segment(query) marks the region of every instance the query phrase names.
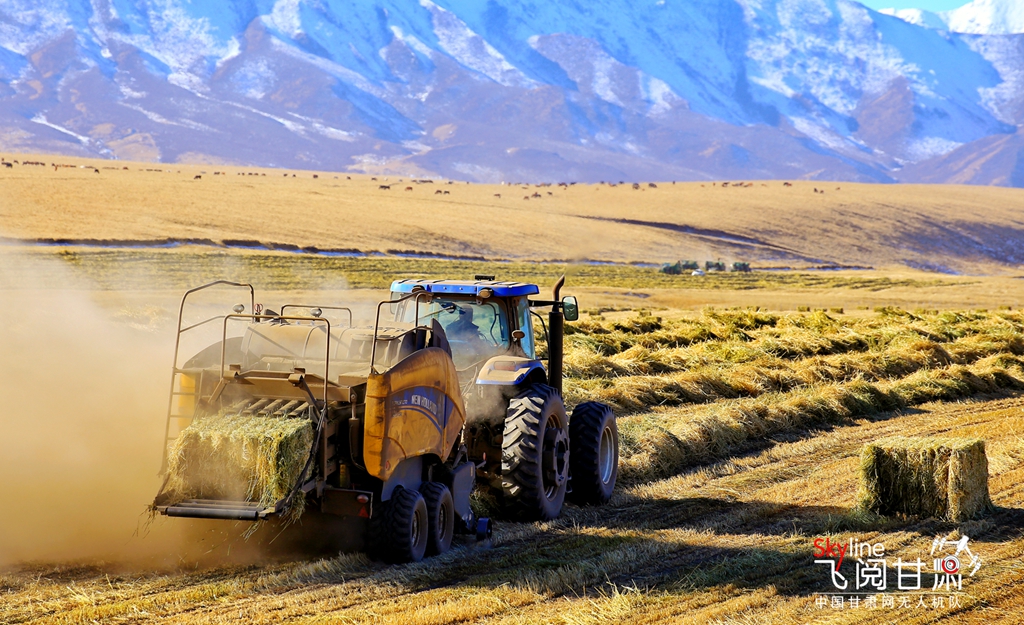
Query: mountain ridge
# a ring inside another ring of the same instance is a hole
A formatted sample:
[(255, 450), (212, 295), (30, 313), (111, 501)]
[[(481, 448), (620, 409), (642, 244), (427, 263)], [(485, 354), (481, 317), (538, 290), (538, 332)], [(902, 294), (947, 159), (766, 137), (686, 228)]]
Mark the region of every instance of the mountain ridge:
[(951, 154), (987, 154), (995, 147), (1005, 153), (969, 181), (976, 184), (1017, 184), (1022, 152), (1012, 137), (1024, 120), (1022, 35), (968, 35), (923, 28), (848, 0), (759, 0), (626, 3), (622, 0), (561, 4), (473, 0), (379, 0), (343, 3), (338, 0), (239, 0), (193, 3), (176, 0), (12, 0), (0, 9), (0, 149), (167, 161), (215, 162), (445, 177), (482, 181), (779, 178), (823, 178), (870, 182), (952, 181), (963, 173), (948, 171)]

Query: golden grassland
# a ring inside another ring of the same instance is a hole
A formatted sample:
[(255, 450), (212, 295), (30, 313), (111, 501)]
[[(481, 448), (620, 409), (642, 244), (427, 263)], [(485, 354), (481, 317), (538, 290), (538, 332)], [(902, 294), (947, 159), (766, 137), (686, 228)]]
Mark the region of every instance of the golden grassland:
[[(0, 168), (2, 235), (18, 239), (55, 238), (141, 240), (172, 238), (221, 240), (232, 239), (368, 251), (404, 250), (499, 259), (579, 259), (662, 262), (686, 258), (754, 261), (755, 265), (805, 266), (832, 263), (889, 267), (942, 265), (974, 273), (1006, 273), (1013, 268), (986, 256), (976, 243), (1004, 249), (1020, 234), (1015, 213), (1024, 199), (1024, 190), (998, 188), (912, 185), (875, 185), (797, 181), (786, 187), (779, 181), (738, 184), (657, 182), (657, 187), (601, 184), (568, 186), (490, 185), (438, 180), (423, 184), (392, 176), (389, 180), (332, 172), (306, 172), (224, 166), (135, 163), (53, 156), (6, 155), (7, 159), (42, 161), (48, 165)], [(85, 165), (90, 167), (54, 168), (51, 163)]]
[[(254, 623), (572, 623), (741, 621), (753, 623), (856, 622), (1018, 622), (1022, 601), (1024, 530), (1024, 397), (1024, 314), (1016, 312), (916, 311), (887, 308), (849, 317), (838, 312), (776, 313), (757, 310), (676, 311), (660, 318), (646, 311), (587, 315), (567, 336), (567, 399), (597, 397), (618, 407), (622, 437), (620, 486), (609, 507), (568, 509), (565, 516), (550, 523), (522, 524), (499, 521), (492, 546), (465, 545), (416, 565), (386, 566), (356, 553), (317, 558), (307, 555), (240, 565), (134, 567), (113, 563), (21, 564), (0, 572), (0, 621), (9, 623), (176, 622), (195, 624), (243, 620)], [(981, 438), (987, 443), (993, 512), (980, 519), (959, 524), (930, 519), (877, 517), (858, 510), (860, 452), (864, 444), (895, 435)], [(834, 610), (817, 607), (816, 597), (831, 590), (827, 570), (813, 563), (813, 540), (822, 536), (884, 543), (887, 555), (927, 559), (934, 536), (969, 535), (985, 563), (977, 576), (966, 580), (959, 606)]]
[[(276, 552), (253, 559), (224, 550), (258, 545), (269, 533), (229, 540), (201, 557), (186, 549), (154, 562), (49, 559), (0, 567), (0, 622), (5, 623), (293, 623), (707, 623), (1020, 622), (1024, 576), (1024, 291), (1005, 266), (944, 245), (944, 232), (996, 229), (1013, 238), (1021, 191), (985, 188), (757, 183), (743, 188), (658, 182), (658, 187), (577, 185), (566, 188), (373, 181), (366, 176), (228, 167), (109, 162), (56, 156), (29, 159), (94, 165), (100, 169), (20, 166), (0, 169), (0, 292), (46, 321), (34, 324), (26, 311), (7, 332), (57, 332), (52, 345), (11, 342), (54, 355), (81, 390), (96, 386), (104, 372), (71, 323), (62, 334), (59, 320), (82, 317), (107, 366), (142, 352), (128, 335), (111, 344), (90, 303), (97, 303), (150, 347), (172, 327), (182, 289), (220, 278), (253, 282), (263, 303), (354, 304), (369, 311), (396, 277), (470, 278), (479, 273), (540, 284), (545, 292), (562, 273), (585, 311), (566, 336), (566, 400), (600, 399), (616, 407), (621, 437), (620, 485), (609, 507), (575, 508), (550, 524), (497, 523), (493, 545), (465, 544), (440, 557), (408, 566), (385, 566), (356, 553)], [(993, 512), (969, 523), (873, 516), (858, 509), (860, 453), (865, 444), (893, 436), (977, 437), (987, 444)], [(836, 610), (816, 608), (816, 595), (831, 591), (827, 570), (813, 563), (813, 539), (823, 536), (885, 543), (887, 555), (928, 560), (933, 537), (967, 535), (985, 563), (977, 576), (966, 581), (960, 607)], [(342, 249), (478, 256), (491, 260), (331, 256), (215, 247), (226, 238)], [(652, 267), (626, 262), (718, 258), (806, 269), (667, 277)], [(150, 399), (114, 380), (102, 380), (112, 392), (88, 412), (106, 411), (117, 392), (138, 407)], [(212, 245), (157, 249), (124, 247), (127, 242), (210, 238)], [(955, 276), (893, 268), (908, 260), (988, 275)], [(31, 245), (29, 239), (120, 239), (120, 246)], [(876, 266), (872, 271), (807, 271), (817, 261)], [(65, 413), (76, 398), (52, 389)]]

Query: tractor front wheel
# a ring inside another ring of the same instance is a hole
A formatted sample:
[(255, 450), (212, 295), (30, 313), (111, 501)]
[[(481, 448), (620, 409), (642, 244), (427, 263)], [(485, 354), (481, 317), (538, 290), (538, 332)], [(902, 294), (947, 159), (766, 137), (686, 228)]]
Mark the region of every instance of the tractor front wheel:
[(569, 468), (569, 441), (566, 415), (561, 397), (553, 387), (535, 383), (510, 401), (503, 433), (501, 476), (502, 480), (502, 506), (506, 516), (521, 521), (549, 520), (560, 516), (567, 489)]

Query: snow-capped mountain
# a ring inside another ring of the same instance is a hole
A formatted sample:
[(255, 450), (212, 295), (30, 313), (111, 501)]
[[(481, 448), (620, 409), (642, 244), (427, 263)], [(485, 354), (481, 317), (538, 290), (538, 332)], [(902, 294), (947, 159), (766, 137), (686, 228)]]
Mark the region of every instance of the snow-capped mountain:
[[(1024, 144), (1016, 133), (1024, 118), (1024, 35), (973, 35), (920, 26), (848, 0), (600, 0), (561, 2), (474, 0), (5, 0), (0, 6), (0, 151), (50, 151), (149, 160), (232, 163), (445, 176), (477, 180), (598, 180), (804, 177), (872, 181), (934, 180), (1024, 186)], [(972, 5), (1015, 6), (1010, 0), (977, 0)]]
[(990, 35), (1003, 35), (1024, 33), (1024, 3), (1019, 0), (974, 0), (961, 7), (947, 12), (931, 12), (919, 9), (882, 9), (881, 13), (895, 16), (916, 25), (959, 33)]

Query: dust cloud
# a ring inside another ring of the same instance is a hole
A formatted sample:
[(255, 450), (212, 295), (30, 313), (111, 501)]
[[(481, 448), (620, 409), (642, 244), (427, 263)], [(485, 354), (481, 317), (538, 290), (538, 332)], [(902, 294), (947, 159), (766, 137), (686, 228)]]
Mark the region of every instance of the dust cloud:
[[(6, 288), (0, 279), (0, 499), (6, 508), (0, 518), (0, 565), (14, 562), (92, 558), (123, 561), (167, 552), (169, 537), (147, 531), (147, 506), (160, 484), (158, 475), (171, 362), (169, 334), (142, 328), (137, 319), (126, 322), (97, 304), (89, 291), (72, 289), (71, 276), (62, 276), (68, 288)], [(6, 251), (0, 258), (0, 274), (15, 263), (24, 274), (27, 261), (14, 262), (13, 255)], [(54, 266), (39, 269), (52, 281)]]
[[(106, 291), (69, 269), (56, 256), (24, 254), (0, 248), (0, 499), (6, 508), (0, 516), (0, 568), (25, 564), (103, 563), (142, 570), (259, 562), (296, 555), (286, 532), (270, 523), (251, 534), (249, 523), (152, 517), (148, 509), (163, 482), (160, 475), (179, 291)], [(322, 291), (274, 294), (275, 299), (317, 300)], [(377, 310), (367, 302), (355, 301), (356, 319)], [(348, 293), (339, 288), (329, 299), (345, 300)], [(317, 518), (301, 519), (299, 526), (315, 525)], [(130, 273), (133, 268), (120, 266), (117, 273)], [(299, 534), (302, 526), (287, 530)]]

